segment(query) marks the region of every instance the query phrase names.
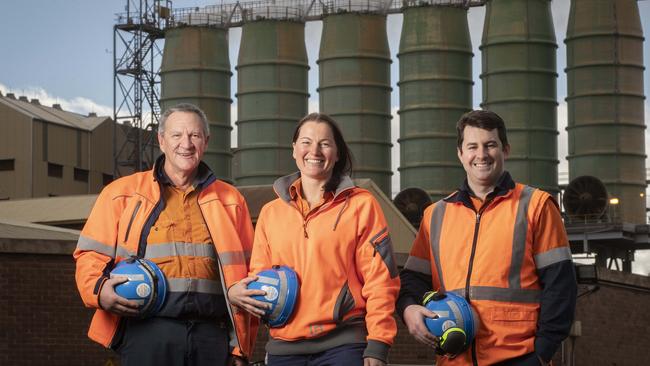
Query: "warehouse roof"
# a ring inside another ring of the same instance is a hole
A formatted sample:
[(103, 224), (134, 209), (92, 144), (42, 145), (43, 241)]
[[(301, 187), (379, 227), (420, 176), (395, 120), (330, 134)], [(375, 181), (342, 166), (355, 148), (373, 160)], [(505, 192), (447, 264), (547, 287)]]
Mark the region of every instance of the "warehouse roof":
[(76, 242), (79, 236), (79, 231), (52, 226), (29, 223), (6, 219), (0, 219), (0, 238), (5, 239), (54, 240), (72, 241)]
[(59, 105), (51, 107), (40, 104), (39, 100), (33, 99), (30, 101), (25, 97), (20, 97), (17, 99), (10, 93), (6, 96), (0, 96), (0, 104), (13, 109), (31, 118), (64, 126), (82, 130), (91, 131), (104, 122), (111, 119), (107, 116), (94, 116), (96, 115), (87, 116), (72, 112), (61, 110)]
[(58, 226), (79, 226), (83, 224), (88, 216), (96, 199), (97, 195), (79, 195), (23, 199), (0, 201), (0, 219), (5, 219)]
[(79, 231), (50, 226), (15, 221), (4, 219), (0, 219), (0, 253), (29, 254), (56, 254), (71, 255), (76, 245), (77, 240), (79, 236)]

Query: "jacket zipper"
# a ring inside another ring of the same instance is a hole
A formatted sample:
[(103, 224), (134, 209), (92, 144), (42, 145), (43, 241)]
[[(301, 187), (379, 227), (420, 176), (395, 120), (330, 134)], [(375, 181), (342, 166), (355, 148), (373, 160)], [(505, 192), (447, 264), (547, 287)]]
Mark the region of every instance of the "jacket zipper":
[[(485, 210), (492, 200), (492, 198), (484, 203), (481, 207), (478, 212), (474, 210), (476, 214), (476, 218), (473, 239), (471, 252), (469, 262), (465, 288), (465, 297), (468, 303), (471, 303), (470, 294), (470, 282), (472, 273), (474, 257), (475, 257), (478, 235), (480, 224), (481, 215)], [(476, 346), (475, 342), (472, 342), (472, 359), (473, 365), (478, 366), (478, 363), (476, 355)]]
[(131, 216), (130, 220), (127, 226), (127, 228), (124, 239), (124, 243), (126, 243), (128, 239), (132, 224), (141, 205), (142, 201), (138, 201)]
[(306, 229), (307, 223), (306, 219), (303, 216), (303, 228), (304, 238), (309, 238), (308, 234)]
[(476, 212), (476, 218), (473, 238), (472, 247), (469, 262), (467, 274), (466, 278), (465, 293), (465, 297), (468, 302), (470, 301), (470, 296), (469, 291), (474, 259), (476, 250), (481, 215), (482, 211)]

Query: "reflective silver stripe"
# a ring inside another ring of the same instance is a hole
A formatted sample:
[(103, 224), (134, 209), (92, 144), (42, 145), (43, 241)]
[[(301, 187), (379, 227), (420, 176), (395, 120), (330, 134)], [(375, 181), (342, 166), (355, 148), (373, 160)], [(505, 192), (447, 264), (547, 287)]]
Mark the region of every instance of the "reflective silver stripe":
[[(507, 302), (539, 303), (540, 299), (541, 291), (534, 289), (515, 289), (481, 286), (471, 286), (469, 290), (470, 292), (470, 298), (473, 300), (489, 300)], [(451, 291), (461, 296), (465, 297), (465, 288), (452, 290)]]
[[(172, 256), (185, 256), (208, 257), (216, 260), (217, 253), (213, 244), (200, 244), (181, 242), (172, 242), (174, 243), (154, 244), (149, 244), (146, 249), (145, 258), (151, 259)], [(246, 264), (250, 256), (250, 251), (232, 251), (228, 252), (218, 253), (223, 265)]]
[(143, 274), (131, 274), (115, 275), (112, 273), (111, 272), (109, 278), (113, 278), (116, 276), (120, 276), (128, 278), (129, 281), (145, 281), (145, 275)]
[(430, 228), (430, 239), (432, 252), (436, 266), (438, 276), (440, 283), (441, 289), (445, 289), (442, 273), (442, 269), (440, 263), (440, 238), (443, 221), (446, 207), (446, 202), (441, 200), (436, 203), (431, 217)]
[(250, 257), (250, 251), (231, 251), (229, 252), (223, 252), (219, 253), (219, 257), (221, 261), (222, 265), (246, 265)]
[(279, 284), (279, 280), (275, 278), (264, 276), (258, 276), (257, 282), (271, 285), (276, 286), (280, 285)]
[(287, 290), (288, 284), (286, 273), (283, 271), (276, 271), (279, 277), (280, 283), (280, 287), (278, 291), (278, 296), (276, 305), (272, 313), (269, 318), (272, 319), (276, 319), (280, 317), (284, 308), (287, 298), (288, 288)]
[(78, 240), (77, 247), (78, 250), (91, 251), (106, 255), (106, 256), (113, 257), (115, 249), (113, 246), (106, 244), (84, 236), (80, 235)]
[(447, 304), (451, 310), (457, 322), (457, 326), (461, 328), (462, 329), (464, 329), (464, 324), (463, 317), (459, 308), (457, 304), (453, 301), (446, 301)]
[[(437, 317), (444, 318), (449, 318), (450, 314), (449, 311), (446, 311), (437, 310), (433, 311), (439, 316)], [(460, 319), (460, 317), (458, 316), (456, 316), (461, 314), (457, 314), (457, 315), (454, 316), (458, 319)]]
[(553, 249), (543, 253), (536, 254), (534, 258), (537, 270), (553, 264), (566, 260), (572, 260), (572, 257), (570, 249), (568, 246)]
[(429, 260), (422, 259), (418, 257), (413, 256), (409, 256), (405, 264), (404, 268), (410, 270), (418, 272), (429, 275), (431, 275), (431, 265)]
[(116, 254), (118, 257), (126, 258), (137, 255), (133, 252), (131, 252), (126, 249), (122, 246), (118, 245), (117, 249)]
[(534, 188), (525, 185), (520, 196), (514, 225), (511, 262), (509, 274), (509, 287), (513, 289), (517, 289), (521, 288), (521, 269), (523, 265), (524, 257), (526, 249), (526, 242), (528, 227), (528, 209)]
[(170, 292), (189, 292), (213, 294), (223, 294), (222, 287), (220, 281), (209, 280), (205, 279), (187, 278), (167, 278), (168, 283)]
[(211, 258), (216, 260), (216, 252), (213, 244), (200, 244), (181, 242), (171, 242), (173, 243), (153, 244), (147, 245), (145, 254), (145, 258), (149, 259), (173, 256), (185, 256), (206, 257)]
[(77, 249), (82, 250), (89, 251), (93, 251), (107, 256), (113, 258), (115, 254), (117, 257), (127, 258), (136, 254), (129, 251), (121, 245), (118, 245), (117, 248), (84, 236), (80, 236), (77, 245)]

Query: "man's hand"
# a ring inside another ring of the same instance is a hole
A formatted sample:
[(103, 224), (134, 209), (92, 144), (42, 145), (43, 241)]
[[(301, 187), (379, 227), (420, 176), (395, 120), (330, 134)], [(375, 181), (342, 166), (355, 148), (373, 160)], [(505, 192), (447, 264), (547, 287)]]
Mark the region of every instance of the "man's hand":
[(382, 361), (381, 360), (369, 357), (365, 357), (367, 358), (364, 358), (364, 366), (384, 366), (387, 364)]
[(415, 305), (410, 305), (405, 309), (403, 317), (410, 334), (414, 336), (416, 340), (432, 348), (436, 349), (439, 341), (438, 338), (431, 334), (426, 327), (424, 320), (425, 317), (432, 318), (437, 318), (438, 315), (422, 306), (413, 304)]
[(112, 313), (122, 316), (131, 317), (136, 316), (140, 313), (138, 309), (139, 305), (136, 302), (128, 300), (116, 294), (113, 288), (117, 285), (128, 281), (128, 278), (124, 276), (116, 276), (109, 279), (103, 284), (99, 297), (99, 304), (101, 308)]
[(258, 295), (266, 295), (266, 291), (248, 289), (247, 287), (249, 283), (257, 280), (257, 276), (249, 276), (229, 288), (228, 293), (228, 298), (231, 303), (257, 317), (265, 316), (265, 309), (270, 309), (272, 305), (267, 303), (253, 299), (251, 296)]

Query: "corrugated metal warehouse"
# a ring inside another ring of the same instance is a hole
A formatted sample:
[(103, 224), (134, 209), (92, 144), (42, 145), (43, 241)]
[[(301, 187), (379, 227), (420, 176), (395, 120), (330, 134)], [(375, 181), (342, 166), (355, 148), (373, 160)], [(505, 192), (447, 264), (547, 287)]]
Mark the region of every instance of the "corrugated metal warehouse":
[[(124, 141), (134, 128), (118, 129), (110, 117), (91, 114), (87, 116), (63, 110), (59, 104), (48, 106), (43, 105), (36, 99), (31, 100), (23, 96), (17, 97), (10, 92), (5, 96), (0, 95), (0, 119), (3, 131), (0, 135), (0, 199), (8, 199), (62, 196), (80, 194), (97, 193), (114, 178), (113, 136), (117, 130), (117, 141)], [(123, 150), (120, 155), (127, 156), (133, 151)]]

